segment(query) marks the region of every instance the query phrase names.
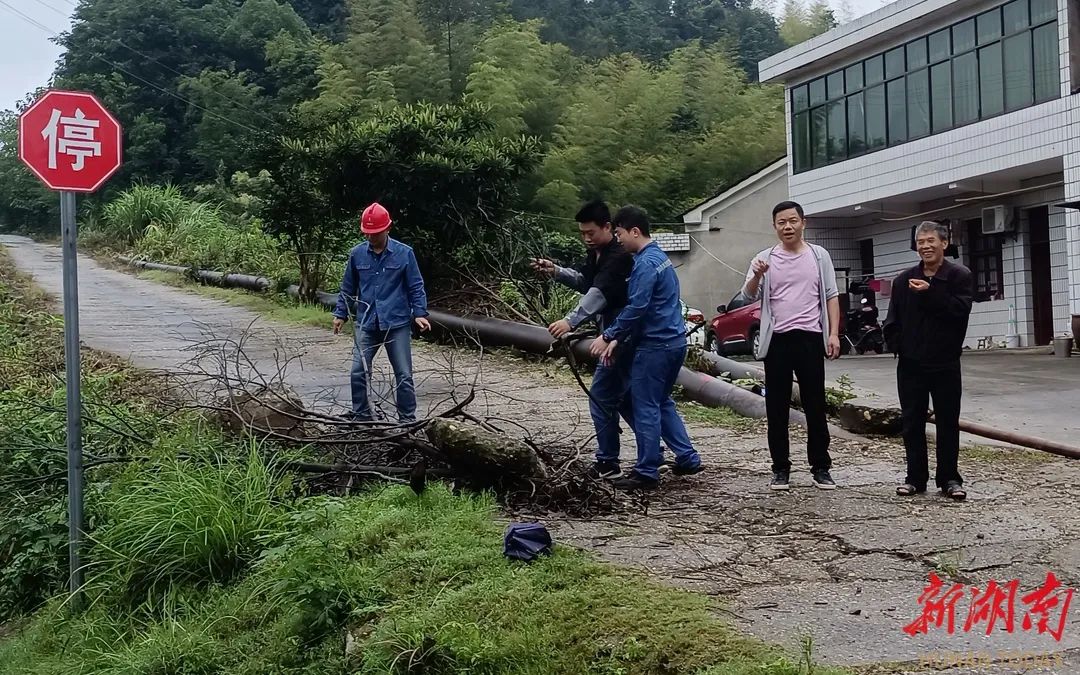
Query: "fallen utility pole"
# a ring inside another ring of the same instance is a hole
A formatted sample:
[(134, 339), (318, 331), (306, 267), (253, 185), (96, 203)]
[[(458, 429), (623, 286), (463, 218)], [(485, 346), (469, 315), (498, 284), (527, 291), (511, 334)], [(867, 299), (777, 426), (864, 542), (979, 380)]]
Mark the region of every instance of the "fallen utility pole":
[[(431, 309), (429, 318), (432, 324), (433, 332), (445, 338), (466, 338), (488, 347), (495, 346), (514, 347), (531, 353), (557, 356), (562, 354), (562, 346), (553, 340), (546, 328), (487, 317), (475, 316), (459, 316)], [(726, 406), (744, 417), (765, 418), (765, 401), (763, 397), (712, 376), (683, 367), (680, 371), (677, 381), (690, 399), (709, 407)], [(580, 361), (595, 362), (589, 351), (588, 341), (579, 341), (572, 346), (575, 357)], [(805, 415), (795, 409), (790, 414), (790, 423), (806, 427)]]
[[(697, 350), (694, 354), (705, 372), (713, 376), (719, 377), (726, 376), (732, 379), (755, 379), (767, 385), (764, 370), (750, 364), (735, 361), (706, 350)], [(792, 405), (801, 405), (798, 382), (792, 382)]]
[[(999, 429), (960, 419), (959, 426), (960, 431), (1011, 444), (1042, 451), (1072, 459), (1080, 459), (1080, 448), (1064, 444), (1051, 440)], [(936, 424), (935, 418), (932, 414), (929, 419)]]
[[(558, 346), (543, 327), (478, 316), (460, 316), (431, 309), (431, 323), (445, 337), (454, 336), (470, 338), (484, 346), (512, 347), (533, 353), (560, 356)], [(745, 417), (765, 418), (764, 398), (711, 376), (715, 373), (728, 373), (732, 376), (763, 378), (764, 373), (755, 367), (703, 351), (703, 355), (711, 365), (709, 375), (683, 367), (677, 382), (692, 400), (710, 407), (726, 406)], [(263, 277), (209, 271), (119, 257), (121, 261), (138, 268), (162, 270), (186, 275), (222, 286), (233, 286), (261, 291), (274, 287), (274, 282)], [(967, 433), (1073, 459), (1080, 459), (1080, 448), (962, 420), (959, 429)], [(339, 294), (317, 291), (318, 304), (331, 308), (335, 305)], [(585, 342), (579, 342), (574, 347), (576, 357), (583, 361), (593, 361)], [(805, 417), (799, 410), (791, 410), (789, 422), (805, 427)], [(292, 285), (285, 290), (291, 297), (299, 297), (298, 286)], [(797, 401), (797, 386), (793, 385), (793, 401)]]

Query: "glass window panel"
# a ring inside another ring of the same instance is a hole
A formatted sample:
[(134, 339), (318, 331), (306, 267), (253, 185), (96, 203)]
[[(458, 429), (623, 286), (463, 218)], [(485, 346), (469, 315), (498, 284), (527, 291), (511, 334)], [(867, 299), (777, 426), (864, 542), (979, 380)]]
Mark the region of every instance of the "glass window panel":
[(795, 165), (793, 170), (800, 172), (811, 168), (811, 157), (809, 119), (810, 113), (806, 110), (795, 115), (792, 128), (793, 137), (792, 141)]
[(932, 129), (935, 134), (953, 127), (952, 106), (952, 78), (951, 63), (945, 62), (931, 67), (930, 72), (932, 115)]
[(882, 54), (867, 59), (864, 63), (865, 69), (865, 81), (868, 86), (883, 81), (884, 77), (884, 62)]
[(845, 105), (844, 101), (830, 102), (826, 107), (827, 113), (827, 127), (828, 143), (827, 154), (829, 162), (845, 158), (847, 154), (846, 142), (847, 136)]
[(861, 90), (864, 86), (862, 62), (848, 68), (845, 72), (846, 92), (851, 93)]
[(972, 49), (975, 45), (975, 23), (974, 19), (969, 19), (952, 27), (953, 54), (957, 54)]
[(1005, 94), (1005, 109), (1011, 111), (1031, 105), (1033, 101), (1032, 61), (1031, 34), (1028, 30), (1004, 40)]
[(996, 9), (977, 16), (977, 28), (978, 42), (980, 45), (989, 43), (1001, 37), (1001, 15), (1000, 10)]
[(878, 85), (867, 90), (865, 94), (866, 136), (868, 149), (877, 149), (885, 146), (887, 133), (886, 118), (886, 108), (885, 85)]
[(980, 118), (985, 118), (994, 116), (1002, 113), (1004, 109), (1004, 90), (1001, 42), (979, 49)]
[(1014, 33), (1028, 27), (1029, 23), (1028, 12), (1028, 0), (1015, 0), (1005, 5), (1002, 10), (1003, 14), (1004, 30), (1004, 34), (1009, 34)]
[(886, 78), (892, 78), (905, 73), (904, 49), (902, 46), (885, 53), (885, 74)]
[(886, 83), (886, 93), (888, 109), (888, 144), (893, 145), (907, 140), (907, 120), (906, 116), (907, 108), (905, 82), (903, 78)]
[(948, 58), (951, 52), (950, 35), (949, 29), (945, 29), (929, 36), (929, 58), (930, 62), (938, 62)]
[(861, 92), (847, 98), (848, 149), (849, 155), (856, 155), (863, 152), (867, 149), (866, 139), (865, 124), (864, 96)]
[(923, 67), (927, 64), (927, 42), (925, 38), (921, 38), (906, 45), (907, 61), (907, 68), (911, 70)]
[(1057, 98), (1060, 94), (1058, 40), (1058, 28), (1056, 22), (1039, 27), (1032, 31), (1034, 60), (1034, 74), (1035, 100), (1040, 102)]
[(970, 52), (954, 58), (952, 62), (953, 70), (952, 76), (953, 92), (953, 108), (954, 124), (961, 125), (977, 120), (979, 115), (978, 76), (978, 61), (975, 52)]
[(802, 85), (792, 89), (792, 106), (795, 111), (805, 110), (808, 106), (808, 90), (806, 85)]
[(822, 106), (811, 111), (810, 129), (811, 153), (811, 160), (814, 167), (824, 166), (827, 162), (826, 107)]
[(1031, 24), (1036, 25), (1054, 19), (1057, 15), (1057, 4), (1056, 0), (1031, 0)]
[(844, 96), (844, 75), (842, 71), (838, 71), (827, 76), (827, 95), (829, 100), (833, 100)]
[(930, 96), (928, 70), (924, 69), (908, 75), (907, 79), (908, 123), (908, 136), (912, 139), (928, 135), (930, 131)]
[(819, 78), (809, 83), (809, 103), (812, 107), (823, 103), (826, 99), (825, 82), (824, 78)]

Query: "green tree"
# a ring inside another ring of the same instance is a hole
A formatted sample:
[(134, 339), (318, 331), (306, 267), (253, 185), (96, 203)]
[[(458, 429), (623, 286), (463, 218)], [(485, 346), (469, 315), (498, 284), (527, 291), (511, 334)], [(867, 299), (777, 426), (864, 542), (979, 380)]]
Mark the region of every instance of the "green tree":
[[(188, 125), (194, 134), (192, 157), (201, 170), (199, 175), (211, 175), (220, 168), (227, 175), (245, 167), (250, 158), (247, 153), (253, 140), (252, 134), (263, 132), (264, 125), (260, 119), (252, 119), (248, 111), (266, 109), (258, 86), (248, 83), (244, 73), (239, 74), (218, 70), (207, 69), (195, 78), (182, 78), (179, 87), (180, 94), (193, 103), (188, 114)], [(247, 120), (256, 126), (251, 130), (239, 128), (231, 120)], [(274, 133), (272, 129), (266, 129), (264, 133)]]
[(837, 22), (831, 8), (826, 0), (815, 0), (808, 6), (803, 5), (799, 0), (786, 0), (784, 6), (780, 27), (780, 34), (784, 41), (790, 46), (802, 43), (835, 27)]
[(469, 75), (467, 89), (467, 99), (485, 104), (490, 108), (496, 135), (511, 136), (525, 133), (549, 140), (561, 115), (565, 102), (560, 95), (575, 74), (577, 63), (565, 46), (542, 43), (539, 36), (539, 25), (536, 21), (525, 24), (507, 22), (491, 29), (477, 47), (477, 58)]
[(42, 233), (59, 231), (59, 197), (45, 187), (21, 161), (18, 156), (18, 115), (35, 97), (19, 102), (18, 111), (0, 111), (0, 231)]
[[(326, 114), (342, 106), (411, 103), (423, 101), (446, 102), (449, 96), (449, 74), (443, 58), (429, 42), (424, 27), (417, 17), (413, 0), (349, 0), (350, 14), (347, 37), (343, 43), (330, 46), (324, 52), (320, 69), (319, 98), (307, 107), (308, 114)], [(386, 87), (387, 80), (393, 87)]]
[(493, 139), (488, 109), (479, 104), (451, 105), (404, 105), (363, 119), (343, 110), (337, 117), (294, 121), (297, 134), (262, 150), (273, 183), (260, 196), (265, 204), (262, 215), (270, 232), (284, 236), (297, 255), (302, 277), (301, 288), (308, 297), (325, 281), (325, 256), (311, 255), (336, 250), (341, 240), (354, 240), (357, 216), (367, 204), (378, 200), (394, 214), (396, 235), (415, 245), (422, 266), (429, 272), (447, 272), (447, 257), (465, 241), (484, 237), (492, 224), (504, 217), (515, 197), (517, 181), (535, 166), (540, 152), (539, 142), (534, 138)]
[[(65, 50), (56, 70), (57, 86), (96, 92), (125, 127), (125, 166), (109, 187), (122, 187), (133, 180), (170, 181), (180, 184), (212, 177), (218, 163), (201, 158), (207, 144), (200, 138), (205, 129), (201, 107), (225, 111), (235, 133), (244, 133), (246, 128), (266, 127), (275, 118), (277, 102), (266, 98), (287, 86), (276, 81), (268, 60), (267, 44), (285, 34), (295, 41), (311, 41), (310, 31), (288, 4), (275, 0), (210, 0), (82, 0), (75, 11), (72, 27), (59, 41)], [(192, 85), (206, 70), (237, 74), (245, 85), (229, 84), (226, 91)], [(265, 96), (254, 101), (248, 94), (247, 85), (258, 86)], [(180, 87), (201, 99), (189, 102)], [(229, 164), (238, 164), (243, 158), (231, 158)]]
[(569, 204), (567, 186), (577, 186), (579, 200), (600, 196), (615, 202), (633, 201), (645, 207), (657, 220), (672, 221), (686, 204), (704, 196), (741, 175), (784, 154), (783, 99), (779, 89), (747, 85), (743, 74), (720, 46), (709, 48), (693, 43), (674, 52), (663, 64), (654, 67), (629, 54), (605, 60), (588, 69), (569, 95), (570, 103), (560, 122), (553, 150), (545, 157), (530, 195), (533, 207), (555, 213)]
[(476, 46), (489, 28), (498, 22), (510, 17), (507, 0), (416, 0), (417, 16), (428, 31), (429, 39), (439, 54), (445, 58), (450, 85), (451, 98), (456, 98), (465, 92), (467, 78), (473, 66)]

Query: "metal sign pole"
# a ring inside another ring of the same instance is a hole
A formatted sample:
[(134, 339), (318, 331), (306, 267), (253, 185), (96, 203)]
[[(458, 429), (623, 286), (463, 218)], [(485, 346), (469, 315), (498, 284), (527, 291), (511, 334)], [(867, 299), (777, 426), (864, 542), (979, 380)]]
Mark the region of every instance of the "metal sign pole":
[(66, 400), (68, 468), (69, 530), (69, 566), (71, 599), (73, 611), (79, 611), (81, 604), (81, 591), (83, 584), (83, 572), (80, 553), (83, 524), (83, 463), (81, 433), (81, 373), (78, 300), (76, 197), (75, 192), (61, 191), (61, 216), (63, 267), (63, 298), (65, 345)]

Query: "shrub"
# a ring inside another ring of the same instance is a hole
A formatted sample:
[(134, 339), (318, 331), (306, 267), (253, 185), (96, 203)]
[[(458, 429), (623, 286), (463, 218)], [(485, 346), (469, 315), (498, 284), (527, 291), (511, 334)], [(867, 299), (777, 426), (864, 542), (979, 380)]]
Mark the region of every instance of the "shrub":
[(97, 550), (98, 574), (110, 587), (126, 589), (128, 600), (155, 599), (171, 585), (202, 585), (229, 581), (244, 570), (262, 550), (262, 538), (277, 533), (283, 524), (284, 508), (274, 499), (282, 487), (253, 448), (245, 463), (228, 461), (218, 465), (202, 461), (176, 461), (160, 469), (141, 471), (135, 479), (125, 483), (106, 498), (102, 509), (109, 514), (110, 521), (94, 538)]
[(213, 202), (197, 201), (186, 197), (175, 186), (137, 185), (124, 192), (104, 207), (102, 217), (86, 223), (80, 235), (80, 242), (92, 248), (125, 250), (154, 261), (226, 272), (235, 272), (267, 277), (285, 285), (295, 282), (300, 275), (294, 258), (280, 240), (265, 233), (259, 221)]
[(115, 199), (105, 206), (102, 220), (91, 228), (103, 232), (116, 243), (132, 245), (143, 236), (150, 225), (154, 223), (177, 223), (192, 211), (193, 203), (185, 199), (179, 188), (171, 185), (135, 185), (122, 193)]

